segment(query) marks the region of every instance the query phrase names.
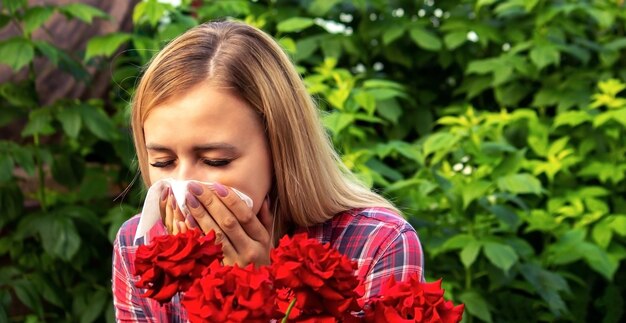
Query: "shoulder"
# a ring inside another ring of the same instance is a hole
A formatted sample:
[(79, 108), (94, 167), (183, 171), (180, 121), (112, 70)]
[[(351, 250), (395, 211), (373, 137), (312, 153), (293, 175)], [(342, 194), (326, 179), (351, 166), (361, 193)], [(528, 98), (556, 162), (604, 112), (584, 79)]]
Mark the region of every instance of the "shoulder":
[(130, 246), (134, 245), (134, 239), (138, 224), (139, 223), (140, 215), (138, 214), (127, 220), (122, 224), (118, 231), (115, 242), (115, 245), (121, 247)]
[(414, 241), (419, 244), (416, 231), (402, 216), (393, 210), (386, 208), (364, 208), (360, 209), (352, 209), (338, 214), (330, 220), (324, 227), (322, 241), (329, 242), (341, 252), (356, 258), (364, 258), (366, 253), (370, 257), (374, 257), (387, 249), (394, 241), (403, 240)]
[(407, 220), (402, 215), (391, 209), (379, 207), (369, 207), (371, 208), (352, 209), (341, 213), (335, 216), (332, 220), (335, 223), (334, 227), (368, 227), (377, 231), (382, 231), (390, 233), (394, 232), (399, 233), (410, 231), (415, 232), (415, 230)]

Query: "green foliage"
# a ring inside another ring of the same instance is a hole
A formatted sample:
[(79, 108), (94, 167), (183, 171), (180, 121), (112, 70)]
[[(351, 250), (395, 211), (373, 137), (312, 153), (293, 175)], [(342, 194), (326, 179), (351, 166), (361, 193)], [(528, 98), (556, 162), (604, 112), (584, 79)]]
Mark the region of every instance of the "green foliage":
[[(55, 12), (86, 22), (109, 17), (88, 5), (29, 6), (26, 1), (4, 1), (0, 22), (21, 25), (22, 35), (0, 42), (0, 62), (15, 70), (29, 69), (28, 81), (0, 84), (0, 128), (14, 122), (24, 123), (19, 141), (0, 140), (0, 233), (0, 301), (0, 321), (47, 320), (112, 320), (109, 288), (111, 244), (118, 227), (138, 210), (140, 192), (130, 193), (131, 201), (111, 203), (114, 193), (125, 187), (133, 176), (132, 148), (127, 129), (127, 105), (141, 69), (163, 44), (189, 28), (207, 20), (229, 17), (260, 27), (276, 37), (302, 73), (305, 84), (321, 108), (323, 121), (345, 164), (365, 182), (394, 201), (418, 231), (425, 251), (427, 279), (444, 278), (448, 294), (467, 305), (466, 321), (553, 321), (557, 320), (618, 322), (624, 318), (626, 238), (626, 83), (626, 9), (623, 1), (521, 1), (517, 0), (359, 1), (336, 0), (290, 1), (184, 1), (178, 6), (147, 0), (133, 8), (133, 33), (115, 33), (92, 38), (80, 57), (30, 36)], [(129, 49), (115, 59), (112, 73), (114, 89), (107, 100), (63, 100), (41, 107), (34, 82), (33, 58), (42, 57), (88, 84), (86, 66), (111, 57), (123, 45)], [(36, 190), (20, 184), (24, 176), (36, 179)], [(17, 302), (26, 308), (19, 313), (12, 309)]]

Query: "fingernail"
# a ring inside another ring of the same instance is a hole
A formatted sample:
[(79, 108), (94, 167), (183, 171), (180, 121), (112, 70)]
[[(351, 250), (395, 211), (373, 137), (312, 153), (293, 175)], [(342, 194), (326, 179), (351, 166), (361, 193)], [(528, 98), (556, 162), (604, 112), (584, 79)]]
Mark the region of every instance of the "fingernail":
[(197, 228), (198, 226), (196, 221), (193, 217), (192, 215), (188, 214), (186, 217), (188, 223), (191, 228)]
[(222, 185), (216, 182), (212, 185), (216, 193), (221, 197), (226, 197), (228, 194), (228, 190)]
[(190, 191), (195, 195), (200, 195), (203, 193), (203, 189), (201, 185), (197, 183), (193, 182), (189, 182), (188, 186), (189, 190)]
[(168, 195), (169, 195), (169, 187), (166, 187), (166, 188), (162, 190), (161, 195), (161, 200), (164, 201), (166, 200)]
[(187, 191), (186, 196), (187, 203), (190, 207), (195, 208), (199, 207), (199, 203), (195, 196), (194, 196), (188, 192)]
[(176, 202), (175, 197), (174, 197), (172, 192), (170, 190), (171, 202), (171, 206), (174, 208), (176, 208)]

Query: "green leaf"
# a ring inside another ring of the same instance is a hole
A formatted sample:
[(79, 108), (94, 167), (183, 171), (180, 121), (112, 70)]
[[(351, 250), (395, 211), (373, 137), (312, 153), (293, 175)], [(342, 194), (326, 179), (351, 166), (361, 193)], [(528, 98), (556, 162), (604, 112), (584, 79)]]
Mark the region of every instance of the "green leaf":
[(525, 279), (533, 286), (536, 293), (540, 295), (543, 300), (547, 303), (551, 311), (556, 315), (564, 315), (567, 311), (567, 307), (560, 295), (561, 292), (569, 292), (569, 287), (566, 280), (559, 274), (548, 271), (536, 264), (532, 263), (527, 263), (525, 264), (520, 264), (520, 272)]
[(465, 43), (467, 39), (467, 32), (465, 31), (456, 31), (446, 34), (444, 37), (444, 43), (449, 50), (453, 50)]
[(16, 107), (23, 108), (27, 108), (31, 109), (37, 106), (39, 104), (36, 100), (36, 94), (33, 87), (27, 82), (8, 82), (0, 84), (0, 95), (5, 99), (12, 105)]
[(41, 222), (37, 228), (42, 240), (43, 249), (49, 254), (69, 262), (79, 250), (81, 242), (80, 237), (77, 232), (73, 222), (67, 217), (62, 214), (52, 214), (41, 218)]
[(476, 3), (475, 8), (476, 6), (476, 11), (479, 11), (481, 7), (486, 6), (488, 6), (496, 2), (498, 0), (477, 0)]
[(278, 23), (276, 27), (279, 32), (298, 32), (308, 28), (314, 25), (314, 19), (305, 17), (294, 17), (287, 19)]
[(497, 66), (500, 65), (497, 58), (487, 58), (489, 59), (475, 60), (470, 62), (467, 67), (465, 73), (468, 74), (485, 74), (492, 73)]
[(43, 135), (49, 135), (54, 133), (55, 131), (51, 124), (52, 118), (50, 114), (50, 109), (43, 109), (33, 110), (29, 115), (29, 120), (24, 128), (21, 133), (22, 137), (32, 136), (36, 134)]
[(470, 314), (477, 317), (486, 322), (492, 322), (492, 317), (488, 307), (488, 304), (482, 296), (476, 292), (472, 291), (464, 291), (459, 297), (460, 301), (465, 304), (465, 307)]
[(434, 152), (443, 151), (441, 150), (447, 151), (457, 143), (458, 139), (453, 135), (447, 132), (437, 132), (427, 137), (423, 144), (424, 156), (427, 156)]
[(109, 18), (109, 16), (98, 8), (86, 4), (78, 3), (73, 3), (58, 7), (61, 12), (70, 17), (76, 18), (91, 25), (93, 18)]
[(462, 249), (459, 255), (462, 262), (465, 268), (469, 268), (475, 261), (480, 251), (482, 245), (479, 241), (473, 240), (467, 243)]
[(340, 0), (313, 0), (308, 7), (308, 11), (312, 16), (317, 17), (321, 17), (326, 15), (330, 9), (331, 9), (339, 3), (342, 1)]
[(105, 114), (103, 110), (95, 106), (87, 105), (80, 105), (80, 113), (83, 121), (87, 129), (93, 133), (97, 138), (107, 141), (111, 141), (117, 138), (117, 130), (114, 125), (110, 117)]
[[(376, 111), (380, 116), (390, 121), (394, 124), (398, 123), (399, 119), (403, 112), (402, 109), (396, 100), (392, 98), (393, 99), (388, 99), (380, 101), (378, 103)], [(371, 92), (374, 90), (370, 90), (370, 94)]]
[(612, 218), (609, 216), (601, 220), (596, 223), (593, 228), (592, 233), (592, 238), (601, 248), (606, 249), (610, 243), (612, 239), (613, 232), (612, 225)]
[(614, 232), (622, 236), (626, 236), (626, 215), (611, 215), (612, 223), (612, 227)]
[(505, 225), (512, 230), (516, 230), (521, 223), (519, 216), (508, 207), (505, 205), (493, 205), (488, 207), (488, 210), (497, 217), (500, 222)]
[(297, 50), (297, 46), (293, 38), (285, 37), (278, 39), (278, 42), (284, 50), (291, 54), (295, 53)]
[(147, 0), (139, 3), (135, 6), (135, 10), (133, 12), (133, 23), (136, 25), (140, 25), (142, 21), (148, 21), (151, 27), (155, 27), (159, 21), (165, 14), (165, 13), (174, 8), (171, 5), (159, 2), (158, 0)]
[(83, 308), (82, 309), (80, 317), (80, 323), (90, 323), (101, 317), (106, 304), (110, 297), (109, 297), (108, 293), (102, 290), (98, 290), (93, 293), (86, 294), (84, 300), (84, 305), (79, 307)]
[[(7, 15), (1, 14), (0, 12), (0, 29), (4, 28), (11, 20), (11, 17)], [(2, 308), (3, 307), (0, 307), (0, 311)]]
[(514, 249), (510, 246), (495, 242), (489, 242), (484, 242), (484, 252), (486, 257), (492, 264), (506, 272), (518, 261), (518, 256)]
[(25, 33), (30, 34), (37, 29), (48, 20), (50, 16), (54, 13), (54, 9), (52, 7), (42, 6), (35, 6), (29, 8), (25, 13), (23, 18), (24, 30)]
[(596, 245), (586, 242), (585, 242), (581, 244), (580, 243), (579, 248), (582, 249), (586, 263), (595, 271), (603, 276), (610, 282), (613, 280), (613, 277), (619, 266), (619, 262), (615, 259), (610, 257), (607, 252)]
[(549, 245), (545, 252), (548, 254), (547, 259), (549, 263), (558, 265), (571, 263), (580, 260), (585, 256), (583, 248), (580, 248), (587, 242), (584, 242), (586, 232), (582, 229), (572, 229), (561, 236), (556, 243)]
[(612, 10), (608, 9), (603, 10), (598, 8), (591, 7), (586, 9), (587, 13), (596, 20), (601, 29), (605, 29), (613, 26), (615, 19), (616, 14)]
[(52, 281), (43, 277), (40, 275), (33, 275), (29, 277), (29, 278), (41, 295), (43, 299), (59, 307), (63, 307), (64, 306), (61, 294), (64, 289), (61, 288)]
[(392, 181), (397, 181), (403, 179), (404, 177), (401, 173), (394, 169), (390, 167), (381, 161), (376, 158), (372, 158), (367, 161), (365, 165), (374, 171), (378, 173)]
[(43, 316), (43, 308), (41, 300), (34, 286), (30, 281), (24, 279), (20, 279), (11, 283), (17, 297), (23, 304), (30, 308), (41, 316)]
[(541, 42), (540, 44), (535, 46), (530, 52), (530, 56), (531, 60), (538, 68), (540, 70), (549, 65), (553, 64), (558, 66), (560, 62), (560, 53), (555, 45), (547, 43)]
[(12, 68), (16, 72), (20, 70), (23, 67), (29, 64), (34, 58), (34, 48), (32, 43), (25, 39), (20, 37), (14, 37), (0, 43), (0, 64), (5, 64)]
[(497, 180), (497, 184), (500, 190), (509, 192), (517, 194), (527, 194), (527, 193), (540, 195), (543, 189), (540, 181), (535, 177), (529, 174), (513, 174), (502, 177)]
[(322, 117), (324, 126), (331, 131), (335, 135), (340, 133), (344, 129), (353, 123), (355, 119), (353, 114), (349, 113), (337, 112), (333, 112)]
[(67, 106), (58, 111), (56, 117), (60, 122), (65, 132), (69, 137), (73, 138), (77, 138), (81, 128), (82, 124), (81, 116), (79, 108), (72, 106)]
[(5, 155), (0, 155), (0, 183), (7, 182), (12, 179), (13, 173), (13, 168), (14, 163), (12, 157), (7, 154), (3, 154)]
[(562, 125), (567, 125), (571, 127), (575, 127), (585, 122), (591, 121), (592, 117), (587, 112), (583, 111), (567, 111), (557, 114), (554, 120), (553, 127), (556, 128)]
[(476, 180), (466, 184), (462, 186), (461, 190), (463, 202), (463, 209), (467, 209), (467, 208), (472, 201), (485, 195), (487, 191), (491, 186), (491, 182), (484, 181), (480, 180)]
[(109, 57), (116, 52), (119, 47), (124, 43), (131, 39), (131, 35), (126, 33), (112, 33), (104, 36), (94, 37), (90, 39), (87, 45), (85, 56), (84, 60), (87, 61), (92, 58), (96, 56), (102, 56)]
[(40, 41), (36, 40), (32, 42), (35, 46), (35, 47), (41, 54), (45, 56), (56, 66), (59, 64), (60, 59), (62, 56), (59, 49), (57, 48), (53, 45), (45, 41)]
[(444, 242), (441, 247), (441, 252), (445, 252), (451, 250), (461, 249), (468, 244), (476, 240), (475, 237), (472, 236), (468, 234), (456, 234)]
[(614, 51), (618, 51), (624, 48), (626, 48), (626, 37), (619, 37), (615, 39), (604, 45), (605, 48)]
[(57, 182), (71, 189), (77, 188), (81, 183), (83, 179), (85, 171), (85, 164), (84, 159), (79, 156), (68, 154), (61, 154), (56, 157), (52, 166), (52, 175)]
[(375, 112), (376, 106), (376, 100), (375, 96), (370, 93), (363, 91), (361, 91), (354, 95), (354, 98), (359, 105), (360, 106), (370, 115), (371, 115)]
[(394, 24), (384, 31), (382, 38), (383, 42), (384, 45), (388, 45), (403, 35), (405, 31), (405, 27), (403, 25), (399, 24)]
[[(16, 181), (12, 181), (7, 184), (0, 184), (0, 204), (3, 208), (3, 215), (0, 219), (0, 230), (4, 227), (6, 223), (9, 223), (23, 214), (24, 200), (22, 192), (20, 188), (16, 183)], [(0, 275), (0, 281), (0, 285), (3, 284), (2, 280), (2, 276)], [(3, 273), (0, 270), (0, 274)]]
[(420, 26), (415, 26), (410, 29), (409, 33), (412, 40), (419, 46), (427, 50), (434, 51), (439, 51), (442, 47), (442, 42), (437, 35), (432, 32), (427, 30)]
[(3, 0), (2, 3), (3, 6), (7, 6), (6, 7), (11, 15), (12, 14), (16, 13), (19, 9), (25, 8), (27, 6), (28, 2), (27, 0)]
[(34, 175), (35, 169), (34, 157), (32, 151), (29, 147), (19, 146), (16, 145), (13, 149), (11, 154), (16, 164), (20, 166), (26, 173), (30, 175)]

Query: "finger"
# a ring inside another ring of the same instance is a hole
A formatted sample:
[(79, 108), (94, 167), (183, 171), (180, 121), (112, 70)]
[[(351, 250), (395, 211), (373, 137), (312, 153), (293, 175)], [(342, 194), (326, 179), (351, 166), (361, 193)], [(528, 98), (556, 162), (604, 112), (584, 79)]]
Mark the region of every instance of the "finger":
[(174, 208), (174, 221), (184, 221), (185, 219), (181, 209), (179, 208), (177, 203), (175, 202), (173, 206)]
[[(214, 183), (212, 187), (221, 201), (222, 203), (214, 203), (216, 210), (223, 203), (234, 217), (226, 216), (222, 217), (222, 221), (217, 220), (219, 225), (230, 236), (231, 231), (237, 233), (239, 225), (251, 239), (266, 244), (269, 240), (269, 233), (260, 220), (248, 205), (235, 193), (230, 189), (219, 183)], [(223, 214), (221, 213), (217, 213), (209, 212), (212, 214)], [(234, 246), (239, 250), (237, 245)], [(234, 223), (230, 223), (232, 220)]]
[[(207, 205), (213, 203), (213, 199), (209, 196), (215, 195), (208, 188), (204, 188), (197, 184), (197, 186), (190, 185), (190, 190), (193, 194), (187, 194), (186, 196), (188, 208), (192, 217), (205, 234), (212, 230), (215, 231), (216, 238), (215, 243), (221, 243), (223, 252), (225, 257), (233, 257), (237, 255), (228, 236), (226, 236), (220, 227), (209, 213), (207, 210)], [(195, 194), (199, 194), (202, 198), (199, 197)]]
[(272, 240), (274, 228), (274, 219), (275, 215), (271, 213), (271, 208), (270, 203), (269, 196), (266, 196), (261, 207), (259, 212), (258, 217), (261, 223), (270, 236), (270, 240)]
[[(218, 194), (224, 195), (224, 191), (216, 191), (214, 186), (209, 190), (204, 190), (202, 194), (197, 197), (198, 199), (212, 217), (215, 222), (228, 238), (236, 252), (240, 253), (249, 250), (250, 244), (254, 240), (244, 231), (237, 218), (222, 201)], [(226, 191), (226, 190), (222, 185), (221, 187)]]
[(159, 202), (159, 210), (162, 222), (164, 224), (166, 223), (165, 214), (166, 216), (165, 210), (167, 203), (167, 199), (169, 195), (169, 187), (166, 187), (162, 190)]
[(173, 235), (177, 235), (179, 233), (179, 229), (178, 222), (180, 221), (174, 220), (173, 225), (173, 229), (172, 233)]
[(179, 228), (179, 232), (184, 234), (185, 233), (186, 233), (188, 229), (187, 228), (187, 224), (186, 226), (185, 222), (181, 221), (177, 221), (178, 226)]
[(173, 209), (172, 205), (175, 204), (174, 196), (173, 195), (171, 191), (169, 189), (168, 196), (165, 207), (165, 225), (169, 234), (173, 233)]

